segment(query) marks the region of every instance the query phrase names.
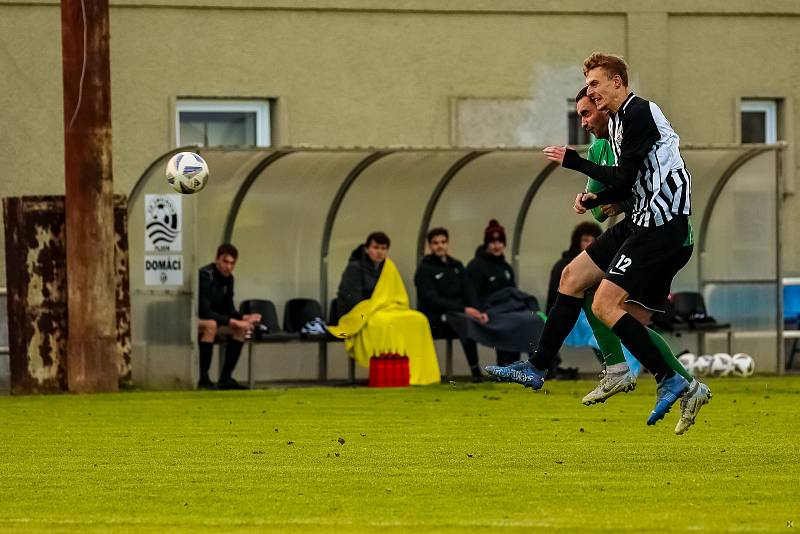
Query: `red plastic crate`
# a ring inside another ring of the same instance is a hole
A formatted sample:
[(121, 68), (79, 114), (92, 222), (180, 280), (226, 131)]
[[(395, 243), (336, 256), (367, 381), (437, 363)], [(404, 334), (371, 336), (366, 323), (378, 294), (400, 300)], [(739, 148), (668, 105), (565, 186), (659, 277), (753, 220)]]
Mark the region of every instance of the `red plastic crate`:
[(369, 387), (405, 387), (409, 386), (409, 365), (407, 357), (396, 354), (381, 354), (381, 356), (370, 358), (369, 379)]

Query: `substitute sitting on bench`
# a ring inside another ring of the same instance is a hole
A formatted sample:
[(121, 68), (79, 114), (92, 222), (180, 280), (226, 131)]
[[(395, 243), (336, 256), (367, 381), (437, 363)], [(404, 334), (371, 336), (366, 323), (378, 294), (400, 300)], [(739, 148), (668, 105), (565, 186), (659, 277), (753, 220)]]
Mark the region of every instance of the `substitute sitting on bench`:
[[(199, 305), (198, 322), (199, 332), (200, 378), (198, 384), (198, 389), (248, 389), (232, 378), (232, 374), (241, 353), (243, 343), (247, 335), (261, 319), (260, 314), (241, 315), (236, 309), (233, 302), (234, 279), (232, 274), (238, 258), (238, 250), (232, 244), (223, 244), (218, 247), (215, 261), (199, 269), (199, 292), (198, 297)], [(223, 367), (216, 387), (209, 377), (209, 372), (213, 351), (213, 345), (217, 335), (229, 335), (227, 343)]]
[(390, 241), (384, 232), (375, 232), (369, 235), (365, 243), (354, 250), (342, 277), (337, 296), (340, 309), (344, 314), (339, 319), (338, 325), (327, 327), (331, 334), (344, 340), (347, 353), (360, 365), (368, 367), (370, 358), (386, 354), (396, 354), (409, 357), (409, 382), (413, 385), (440, 383), (440, 374), (428, 320), (422, 313), (409, 309), (409, 299), (402, 280), (392, 260), (387, 257)]

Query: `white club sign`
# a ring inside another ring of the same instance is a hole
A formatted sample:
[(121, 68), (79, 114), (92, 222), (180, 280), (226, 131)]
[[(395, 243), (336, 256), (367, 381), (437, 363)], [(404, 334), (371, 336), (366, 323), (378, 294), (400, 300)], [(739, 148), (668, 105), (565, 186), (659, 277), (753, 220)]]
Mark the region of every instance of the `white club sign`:
[(181, 254), (182, 248), (182, 199), (180, 194), (147, 194), (145, 198), (145, 252), (155, 253), (144, 257), (145, 279), (145, 286), (171, 286), (183, 284), (183, 258)]

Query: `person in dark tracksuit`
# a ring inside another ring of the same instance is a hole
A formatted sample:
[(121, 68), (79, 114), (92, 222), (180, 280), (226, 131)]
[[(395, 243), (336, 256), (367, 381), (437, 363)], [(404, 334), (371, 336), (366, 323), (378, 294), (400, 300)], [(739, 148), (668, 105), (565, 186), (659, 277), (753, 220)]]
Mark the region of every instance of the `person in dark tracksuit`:
[[(484, 232), (484, 243), (478, 246), (474, 257), (467, 266), (469, 276), (477, 292), (479, 309), (485, 310), (491, 294), (501, 289), (509, 287), (516, 287), (516, 283), (513, 268), (505, 261), (504, 254), (506, 243), (505, 229), (497, 220), (491, 219)], [(498, 365), (504, 366), (517, 361), (520, 353), (496, 349)]]
[(370, 298), (380, 277), (390, 244), (390, 238), (383, 232), (373, 232), (367, 238), (366, 242), (353, 250), (341, 279), (337, 294), (338, 315), (340, 317), (350, 311), (360, 302)]
[[(234, 278), (232, 273), (238, 257), (238, 250), (232, 244), (223, 244), (218, 247), (215, 261), (199, 269), (198, 316), (200, 369), (199, 389), (248, 389), (232, 378), (232, 374), (241, 353), (242, 346), (246, 336), (261, 319), (260, 314), (241, 315), (234, 306), (233, 297)], [(208, 376), (212, 358), (214, 341), (217, 334), (228, 334), (231, 338), (227, 341), (225, 359), (218, 383), (215, 385)]]
[[(427, 233), (427, 240), (431, 253), (423, 258), (415, 274), (414, 282), (417, 289), (418, 310), (428, 317), (434, 338), (451, 337), (457, 335), (445, 319), (447, 312), (462, 312), (483, 323), (488, 321), (487, 315), (479, 311), (477, 295), (464, 265), (458, 260), (448, 255), (449, 235), (445, 228), (434, 228)], [(477, 343), (471, 339), (461, 339), (461, 343), (471, 371), (473, 381), (480, 382), (482, 377), (478, 359)]]

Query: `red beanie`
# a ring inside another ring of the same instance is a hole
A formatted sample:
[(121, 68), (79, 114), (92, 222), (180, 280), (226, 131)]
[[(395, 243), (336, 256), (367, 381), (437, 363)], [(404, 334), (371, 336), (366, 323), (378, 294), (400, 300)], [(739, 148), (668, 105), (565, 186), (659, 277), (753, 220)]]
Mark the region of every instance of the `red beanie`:
[(491, 219), (489, 223), (484, 232), (484, 244), (487, 244), (494, 240), (500, 239), (499, 240), (506, 244), (506, 239), (505, 228), (495, 219)]

